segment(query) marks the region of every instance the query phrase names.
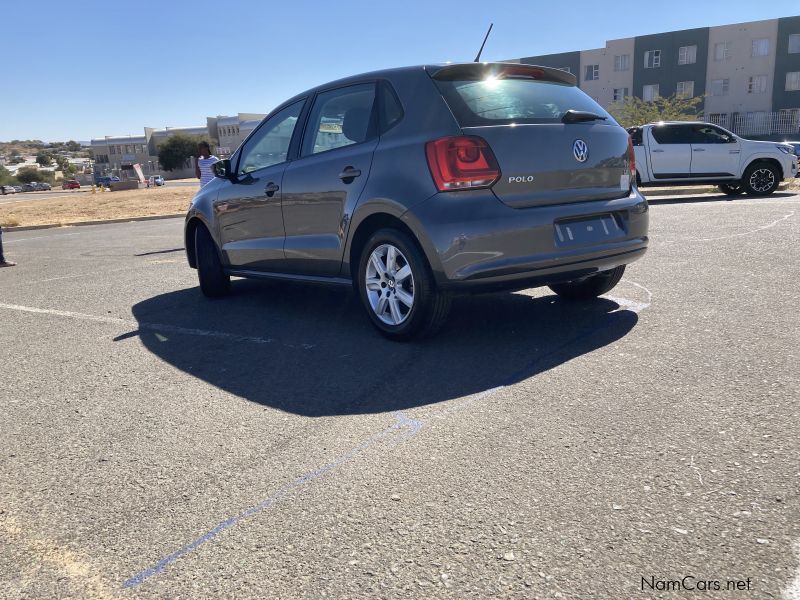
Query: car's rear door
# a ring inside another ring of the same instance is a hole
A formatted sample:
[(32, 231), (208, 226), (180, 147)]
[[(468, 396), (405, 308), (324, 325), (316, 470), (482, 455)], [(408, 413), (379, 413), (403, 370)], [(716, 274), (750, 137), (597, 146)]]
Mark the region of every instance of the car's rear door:
[(650, 127), (648, 134), (649, 156), (651, 170), (655, 179), (683, 179), (691, 176), (692, 149), (691, 144), (693, 133), (690, 125), (678, 124), (667, 124)]
[(721, 129), (709, 124), (695, 124), (691, 126), (693, 134), (691, 171), (692, 177), (715, 178), (735, 178), (738, 171), (741, 151), (739, 142), (737, 138)]
[(374, 151), (377, 145), (376, 82), (363, 82), (324, 91), (317, 94), (311, 107), (301, 146), (300, 156), (288, 165), (283, 176), (282, 208), (286, 235), (284, 249), (286, 270), (299, 274), (314, 275), (336, 275), (340, 270), (348, 222), (347, 215), (351, 214), (367, 181)]
[(236, 160), (234, 176), (223, 184), (214, 205), (223, 254), (231, 267), (249, 270), (274, 271), (282, 269), (284, 258), (283, 248), (285, 233), (281, 204), (282, 182), (293, 140), (299, 133), (297, 126), (306, 100), (300, 100), (282, 109), (265, 121), (244, 144)]

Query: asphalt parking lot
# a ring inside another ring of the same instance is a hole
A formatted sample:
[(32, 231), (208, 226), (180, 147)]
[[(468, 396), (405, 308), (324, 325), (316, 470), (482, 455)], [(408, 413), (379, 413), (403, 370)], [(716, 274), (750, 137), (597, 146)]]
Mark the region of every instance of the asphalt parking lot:
[(182, 252), (181, 219), (7, 233), (5, 254), (20, 265), (0, 273), (0, 596), (9, 598), (258, 597), (508, 597), (565, 598), (692, 597), (668, 587), (670, 580), (717, 581), (723, 589), (701, 597), (799, 598), (800, 585), (800, 196), (781, 192), (768, 199), (677, 198), (651, 206), (651, 248), (608, 296), (588, 304), (569, 304), (542, 290), (459, 299), (442, 334), (419, 344), (392, 344), (375, 333), (348, 290), (236, 280), (232, 297), (212, 302), (202, 298)]

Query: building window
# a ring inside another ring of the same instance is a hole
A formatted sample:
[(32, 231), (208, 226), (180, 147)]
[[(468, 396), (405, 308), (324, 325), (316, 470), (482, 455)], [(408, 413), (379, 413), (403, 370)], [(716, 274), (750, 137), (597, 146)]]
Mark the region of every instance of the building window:
[(661, 50), (651, 50), (649, 51), (645, 51), (644, 56), (644, 68), (656, 68), (660, 67)]
[(659, 84), (652, 84), (650, 85), (644, 85), (642, 97), (644, 101), (651, 102), (655, 100), (659, 97)]
[(758, 75), (756, 76), (752, 76), (748, 78), (748, 86), (747, 90), (748, 94), (759, 94), (766, 93), (767, 89), (767, 75)]
[(708, 117), (710, 123), (718, 125), (722, 127), (728, 127), (728, 113), (711, 113)]
[(599, 65), (586, 65), (585, 70), (585, 78), (584, 76), (585, 81), (599, 80)]
[(796, 53), (800, 53), (800, 34), (790, 34), (788, 40), (788, 53), (792, 54)]
[(762, 38), (758, 39), (753, 39), (752, 44), (751, 56), (754, 57), (768, 56), (769, 52), (769, 38)]
[(621, 102), (625, 100), (623, 99), (629, 95), (629, 91), (627, 87), (622, 88), (613, 88), (613, 102)]
[(695, 44), (690, 46), (684, 46), (679, 48), (678, 65), (696, 64), (697, 47)]
[(681, 81), (677, 83), (676, 95), (680, 97), (689, 98), (694, 97), (694, 81)]
[(109, 154), (114, 155), (112, 154), (116, 154), (115, 150), (115, 146), (110, 146), (109, 149)]
[(716, 79), (711, 81), (711, 96), (724, 96), (728, 94), (729, 90), (729, 79)]
[(617, 72), (628, 71), (630, 68), (630, 54), (625, 54), (623, 55), (614, 55), (614, 71)]
[(723, 42), (715, 44), (714, 57), (715, 61), (720, 61), (729, 60), (731, 57), (731, 42)]
[(785, 91), (796, 91), (800, 90), (800, 71), (786, 73), (786, 80)]

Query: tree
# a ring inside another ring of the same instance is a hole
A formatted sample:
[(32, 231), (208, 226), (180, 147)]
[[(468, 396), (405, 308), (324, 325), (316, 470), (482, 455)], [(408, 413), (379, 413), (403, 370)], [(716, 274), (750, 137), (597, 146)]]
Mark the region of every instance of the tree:
[(73, 140), (68, 140), (70, 141), (66, 142), (66, 147), (68, 151), (73, 152), (77, 152), (81, 150), (81, 145), (75, 141)]
[(158, 158), (162, 168), (168, 171), (172, 171), (182, 168), (188, 158), (196, 155), (199, 138), (183, 134), (175, 134), (169, 136), (165, 142), (161, 144), (158, 150)]
[(0, 185), (11, 185), (19, 183), (4, 166), (0, 166)]
[(703, 101), (700, 96), (689, 98), (676, 95), (668, 97), (659, 97), (653, 101), (645, 101), (639, 98), (631, 96), (624, 98), (623, 102), (614, 103), (608, 108), (608, 112), (624, 127), (631, 127), (659, 121), (689, 121), (699, 119), (699, 104)]
[(52, 173), (45, 171), (41, 171), (33, 167), (26, 167), (17, 171), (16, 177), (21, 183), (40, 182), (52, 182), (53, 178)]
[(39, 151), (36, 156), (36, 161), (39, 165), (43, 167), (50, 166), (52, 163), (52, 156), (48, 153), (44, 151)]

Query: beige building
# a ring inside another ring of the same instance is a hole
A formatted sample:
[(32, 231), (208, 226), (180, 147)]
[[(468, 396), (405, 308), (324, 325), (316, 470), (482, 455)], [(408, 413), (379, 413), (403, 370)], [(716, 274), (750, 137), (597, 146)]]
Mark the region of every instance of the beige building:
[(631, 95), (633, 87), (633, 62), (634, 42), (632, 38), (607, 41), (605, 48), (581, 51), (580, 56), (580, 74), (576, 74), (581, 88), (603, 106), (607, 106), (615, 102), (621, 101), (625, 97)]
[[(261, 122), (266, 115), (258, 113), (239, 113), (235, 116), (218, 116), (215, 118), (209, 118), (209, 131), (215, 126), (219, 143), (215, 151), (217, 155), (226, 157), (231, 155), (238, 147), (255, 127)], [(214, 121), (214, 126), (210, 123)]]

